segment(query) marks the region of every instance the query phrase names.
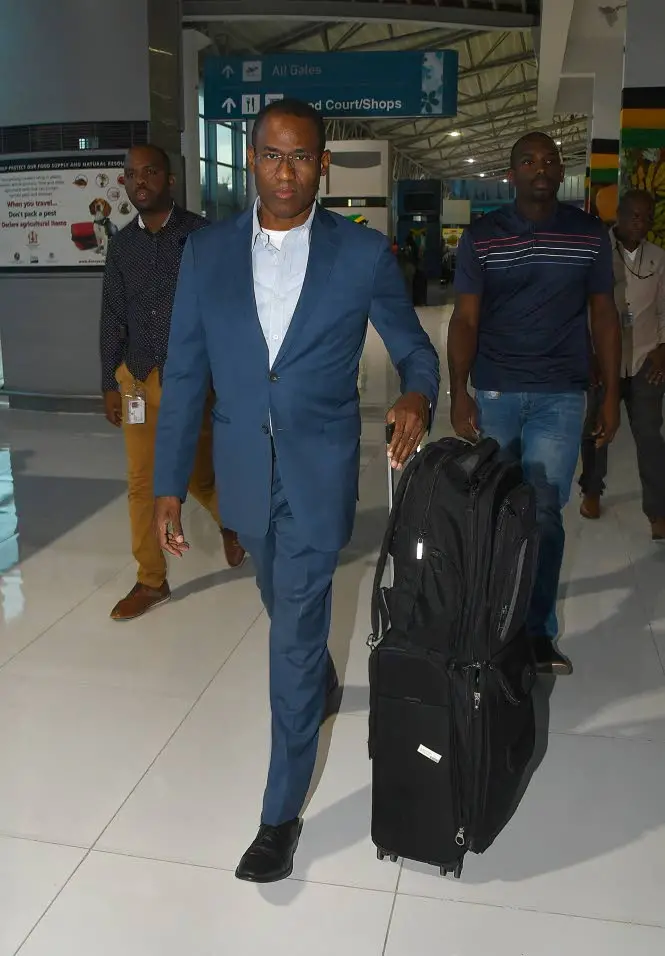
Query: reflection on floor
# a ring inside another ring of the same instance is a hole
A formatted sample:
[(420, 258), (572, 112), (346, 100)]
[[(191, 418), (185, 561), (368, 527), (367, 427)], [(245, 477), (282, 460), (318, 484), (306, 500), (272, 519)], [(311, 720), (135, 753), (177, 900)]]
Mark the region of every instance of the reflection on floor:
[[(256, 826), (267, 756), (267, 623), (248, 567), (235, 574), (224, 568), (218, 537), (197, 508), (188, 510), (187, 523), (194, 550), (171, 571), (174, 602), (131, 625), (112, 624), (107, 613), (134, 580), (129, 553), (121, 440), (100, 419), (0, 412), (0, 956), (209, 956), (339, 956), (427, 956), (558, 956), (562, 953), (647, 956), (665, 953), (665, 552), (651, 545), (640, 509), (632, 443), (625, 429), (611, 455), (611, 480), (604, 520), (584, 525), (573, 500), (568, 515), (568, 547), (562, 595), (566, 650), (576, 662), (575, 677), (558, 682), (550, 699), (549, 748), (514, 821), (485, 856), (469, 858), (462, 881), (443, 880), (431, 868), (378, 862), (369, 838), (370, 770), (366, 751), (368, 598), (376, 552), (385, 520), (386, 492), (382, 415), (397, 385), (376, 335), (371, 335), (363, 364), (364, 427), (360, 511), (356, 534), (338, 573), (331, 646), (346, 687), (340, 715), (325, 725), (318, 772), (292, 880), (262, 890), (234, 880), (233, 870)], [(445, 343), (447, 310), (432, 307), (422, 315), (439, 348)], [(435, 432), (448, 430), (445, 388)]]

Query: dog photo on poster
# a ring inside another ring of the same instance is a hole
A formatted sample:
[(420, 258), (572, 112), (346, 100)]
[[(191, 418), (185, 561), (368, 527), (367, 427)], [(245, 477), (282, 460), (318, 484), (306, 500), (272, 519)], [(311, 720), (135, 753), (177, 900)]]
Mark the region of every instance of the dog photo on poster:
[(14, 159), (0, 163), (0, 270), (67, 269), (102, 269), (105, 262), (109, 239), (129, 222), (136, 214), (127, 197), (124, 185), (123, 157), (117, 156), (74, 157), (59, 157), (55, 159)]

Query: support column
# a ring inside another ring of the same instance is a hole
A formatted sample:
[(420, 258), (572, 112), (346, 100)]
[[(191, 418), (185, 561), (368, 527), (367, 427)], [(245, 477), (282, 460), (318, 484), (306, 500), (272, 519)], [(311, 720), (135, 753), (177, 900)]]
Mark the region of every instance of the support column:
[(589, 158), (589, 189), (588, 210), (609, 224), (615, 222), (618, 198), (619, 162), (619, 116), (621, 104), (621, 60), (622, 52), (617, 45), (616, 50), (617, 55), (598, 62), (594, 80), (594, 93), (593, 112)]
[[(5, 129), (2, 160), (57, 162), (67, 178), (78, 162), (111, 157), (117, 163), (129, 146), (154, 141), (168, 152), (179, 179), (181, 117), (181, 0), (105, 0), (104, 5), (84, 0), (0, 0), (0, 62), (7, 81), (0, 85), (0, 123)], [(103, 259), (79, 268), (49, 257), (45, 243), (33, 261), (15, 266), (5, 247), (0, 250), (0, 332), (5, 393), (13, 404), (29, 402), (32, 408), (99, 408), (99, 324)], [(88, 222), (89, 198), (82, 192), (79, 199), (66, 195), (58, 215), (68, 224), (62, 228), (65, 245), (69, 242), (68, 227)], [(91, 188), (96, 183), (94, 173), (89, 174)], [(98, 19), (103, 5), (103, 27)], [(99, 190), (114, 187), (108, 182)]]
[(635, 188), (645, 190), (652, 194), (656, 202), (656, 212), (653, 230), (648, 239), (665, 248), (665, 63), (662, 52), (662, 39), (665, 16), (662, 0), (628, 0), (621, 121), (620, 166), (620, 187), (622, 192)]
[(200, 81), (199, 52), (212, 43), (208, 37), (196, 30), (185, 29), (183, 33), (183, 80), (184, 126), (181, 141), (181, 147), (185, 173), (185, 201), (187, 209), (200, 214), (202, 209), (200, 158), (203, 155), (199, 132), (199, 95)]

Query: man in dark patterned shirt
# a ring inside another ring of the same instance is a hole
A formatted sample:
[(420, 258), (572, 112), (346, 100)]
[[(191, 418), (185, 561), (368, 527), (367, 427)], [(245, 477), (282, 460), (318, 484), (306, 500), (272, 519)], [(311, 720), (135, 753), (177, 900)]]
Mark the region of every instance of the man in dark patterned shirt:
[[(129, 505), (133, 553), (138, 565), (137, 585), (111, 611), (114, 620), (131, 620), (170, 598), (165, 558), (153, 529), (153, 476), (155, 439), (164, 365), (166, 360), (172, 307), (183, 248), (189, 233), (208, 224), (206, 220), (175, 205), (170, 194), (173, 183), (168, 156), (156, 146), (134, 147), (127, 155), (124, 172), (126, 192), (139, 215), (110, 242), (104, 278), (100, 340), (103, 393), (106, 417), (112, 425), (123, 428), (128, 463)], [(206, 405), (194, 468), (189, 489), (219, 525), (212, 454), (211, 400)], [(233, 531), (222, 529), (226, 557), (230, 567), (238, 567), (246, 556)]]

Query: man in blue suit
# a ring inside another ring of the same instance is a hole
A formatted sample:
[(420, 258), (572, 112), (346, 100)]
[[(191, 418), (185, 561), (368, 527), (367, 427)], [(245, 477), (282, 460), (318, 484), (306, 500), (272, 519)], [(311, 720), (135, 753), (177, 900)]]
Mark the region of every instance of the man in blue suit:
[(255, 562), (258, 585), (270, 619), (270, 691), (272, 715), (272, 750), (259, 832), (235, 871), (239, 879), (265, 883), (289, 877), (301, 827), (299, 816), (312, 776), (331, 669), (327, 648), (331, 603), (331, 586), (340, 551), (350, 539), (356, 509), (359, 469), (360, 420), (357, 375), (369, 317), (380, 334), (401, 377), (402, 395), (386, 417), (396, 425), (389, 453), (394, 467), (401, 467), (423, 437), (438, 399), (439, 360), (409, 301), (397, 263), (383, 237), (320, 208), (315, 202), (321, 176), (329, 166), (323, 118), (306, 103), (287, 99), (268, 105), (256, 119), (248, 160), (260, 197), (252, 210), (193, 235), (185, 247), (176, 294), (158, 428), (155, 469), (156, 525), (163, 549), (179, 557), (187, 548), (181, 525), (181, 503), (185, 497), (211, 373), (216, 397), (213, 414), (216, 473), (220, 475), (219, 508), (225, 525), (234, 527)]

